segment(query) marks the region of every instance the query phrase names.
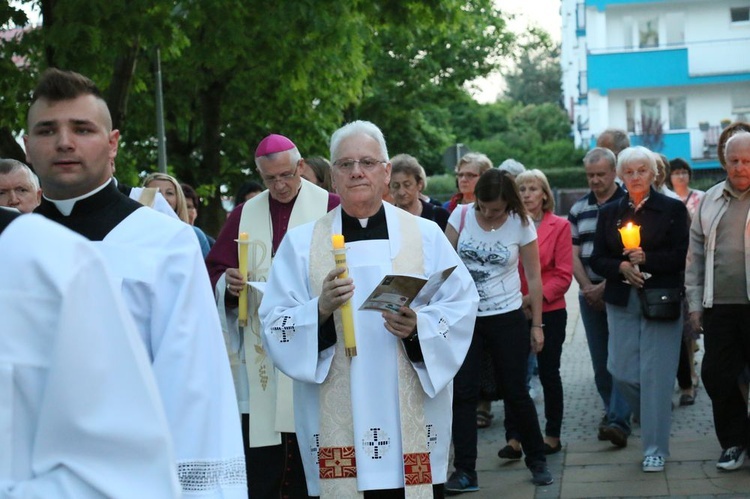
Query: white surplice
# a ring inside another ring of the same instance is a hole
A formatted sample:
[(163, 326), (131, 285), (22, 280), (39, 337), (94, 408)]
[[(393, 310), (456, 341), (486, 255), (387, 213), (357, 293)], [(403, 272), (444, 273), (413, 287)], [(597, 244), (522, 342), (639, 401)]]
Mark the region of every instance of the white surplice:
[(122, 283), (123, 294), (150, 356), (173, 437), (179, 478), (184, 491), (194, 497), (247, 497), (245, 464), (239, 413), (225, 346), (209, 279), (192, 226), (170, 219), (149, 208), (139, 208), (128, 216), (95, 245), (104, 255), (113, 273)]
[(0, 405), (0, 498), (107, 498), (146, 497), (172, 498), (181, 496), (168, 426), (146, 352), (124, 305), (119, 290), (107, 272), (103, 260), (87, 240), (37, 215), (24, 215), (13, 221), (0, 235)]
[[(401, 341), (386, 330), (380, 312), (356, 310), (385, 275), (393, 272), (392, 261), (402, 249), (397, 208), (385, 204), (389, 240), (361, 241), (347, 244), (347, 266), (356, 286), (352, 302), (358, 355), (351, 360), (351, 395), (357, 468), (357, 483), (359, 490), (387, 489), (404, 487), (404, 467), (398, 402), (397, 349), (403, 348)], [(277, 253), (259, 312), (262, 321), (265, 345), (278, 368), (295, 380), (295, 422), (310, 495), (319, 495), (318, 447), (320, 386), (329, 374), (334, 347), (318, 352), (318, 290), (311, 290), (309, 275), (313, 222), (288, 232)], [(422, 241), (425, 277), (451, 266), (458, 266), (428, 304), (417, 312), (418, 339), (425, 361), (412, 363), (424, 392), (424, 417), (429, 429), (428, 445), (434, 483), (442, 483), (446, 480), (452, 421), (452, 380), (462, 363), (471, 342), (478, 297), (473, 281), (455, 251), (437, 225), (430, 221), (418, 218)], [(374, 455), (372, 447), (386, 442), (372, 442), (372, 428), (376, 428), (388, 441)], [(341, 233), (341, 208), (336, 208), (332, 233)]]

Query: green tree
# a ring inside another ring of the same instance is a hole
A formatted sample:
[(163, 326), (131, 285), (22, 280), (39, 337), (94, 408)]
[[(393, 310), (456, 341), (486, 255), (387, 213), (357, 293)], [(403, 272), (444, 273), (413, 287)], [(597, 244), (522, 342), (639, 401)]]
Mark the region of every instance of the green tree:
[(412, 1), (400, 2), (398, 10), (380, 18), (369, 18), (376, 28), (373, 44), (369, 45), (368, 59), (372, 61), (373, 72), (366, 81), (364, 95), (361, 104), (352, 108), (346, 117), (367, 119), (376, 123), (384, 130), (392, 156), (405, 151), (417, 157), (429, 173), (443, 171), (442, 158), (443, 150), (456, 139), (451, 124), (450, 103), (469, 100), (464, 84), (495, 69), (500, 56), (507, 54), (513, 35), (507, 30), (503, 14), (495, 8), (491, 0), (445, 0), (429, 2)]
[[(260, 138), (273, 131), (293, 137), (303, 154), (327, 154), (328, 136), (344, 121), (356, 118), (373, 120), (385, 130), (392, 152), (412, 151), (433, 161), (454, 138), (447, 105), (453, 98), (464, 98), (463, 84), (495, 67), (485, 59), (506, 52), (509, 40), (502, 17), (489, 0), (382, 0), (377, 2), (324, 0), (281, 0), (271, 3), (255, 1), (136, 0), (105, 3), (79, 0), (31, 0), (23, 3), (39, 5), (44, 19), (41, 29), (28, 30), (14, 49), (3, 43), (2, 52), (21, 54), (26, 64), (19, 70), (13, 64), (2, 95), (12, 97), (11, 112), (0, 117), (0, 134), (5, 126), (10, 137), (22, 130), (29, 90), (40, 70), (52, 65), (81, 72), (93, 78), (103, 90), (123, 138), (116, 171), (126, 182), (137, 183), (142, 172), (156, 169), (153, 60), (156, 47), (161, 49), (169, 171), (209, 196), (209, 205), (202, 210), (203, 226), (214, 234), (224, 219), (217, 187), (223, 184), (231, 189), (254, 171), (253, 151)], [(0, 1), (0, 15), (19, 24), (23, 21), (7, 1)]]
[(531, 28), (519, 38), (512, 60), (512, 69), (504, 76), (507, 86), (505, 94), (506, 99), (524, 104), (560, 103), (562, 96), (562, 70), (560, 64), (560, 45), (553, 42), (547, 32), (538, 28)]

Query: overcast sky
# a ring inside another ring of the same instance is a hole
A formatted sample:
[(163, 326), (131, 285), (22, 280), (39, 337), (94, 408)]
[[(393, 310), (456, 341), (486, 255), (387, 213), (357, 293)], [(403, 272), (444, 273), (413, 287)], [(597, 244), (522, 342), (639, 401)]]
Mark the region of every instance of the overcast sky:
[[(509, 24), (510, 29), (516, 32), (523, 31), (528, 25), (535, 25), (541, 27), (550, 34), (553, 40), (560, 41), (561, 37), (561, 23), (560, 10), (561, 0), (495, 0), (495, 3), (500, 9), (516, 16)], [(484, 103), (494, 102), (499, 94), (504, 88), (502, 76), (494, 73), (487, 78), (478, 79), (474, 83), (478, 88), (471, 93), (477, 101)]]

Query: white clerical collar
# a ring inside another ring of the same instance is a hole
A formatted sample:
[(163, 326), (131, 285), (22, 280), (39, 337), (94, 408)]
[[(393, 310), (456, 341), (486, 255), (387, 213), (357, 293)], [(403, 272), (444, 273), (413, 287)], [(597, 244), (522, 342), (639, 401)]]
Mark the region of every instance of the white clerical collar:
[(360, 218), (359, 220), (358, 218), (361, 227), (364, 228), (366, 228), (368, 224), (369, 220), (369, 218)]
[(99, 187), (90, 192), (80, 196), (74, 198), (63, 200), (54, 200), (44, 196), (44, 198), (54, 204), (58, 210), (65, 216), (69, 216), (72, 212), (75, 206), (76, 202), (80, 200), (85, 199), (97, 193), (105, 188), (114, 179), (110, 178), (109, 180)]

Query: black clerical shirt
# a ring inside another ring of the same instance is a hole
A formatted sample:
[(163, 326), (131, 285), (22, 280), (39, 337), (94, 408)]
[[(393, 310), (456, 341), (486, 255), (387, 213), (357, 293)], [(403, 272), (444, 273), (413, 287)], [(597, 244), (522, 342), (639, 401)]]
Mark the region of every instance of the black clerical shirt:
[[(388, 230), (385, 213), (385, 208), (381, 205), (379, 211), (368, 219), (364, 227), (360, 220), (347, 214), (342, 210), (342, 233), (346, 242), (353, 242), (369, 240), (388, 240)], [(328, 320), (319, 326), (319, 351), (325, 350), (336, 343), (335, 323), (332, 315)], [(415, 340), (403, 340), (406, 352), (410, 360), (414, 362), (423, 362), (424, 360), (419, 341)]]

